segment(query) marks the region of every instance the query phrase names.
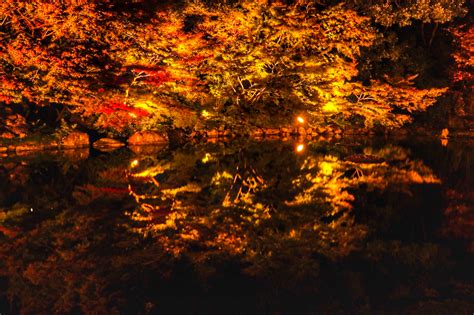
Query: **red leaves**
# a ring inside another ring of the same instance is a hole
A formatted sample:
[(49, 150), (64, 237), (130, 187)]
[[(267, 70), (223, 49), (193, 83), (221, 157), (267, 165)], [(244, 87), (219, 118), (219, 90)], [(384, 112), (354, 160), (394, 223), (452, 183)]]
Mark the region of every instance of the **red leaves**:
[(11, 103), (11, 99), (12, 101), (11, 97), (1, 94), (0, 95), (0, 103), (4, 103), (8, 104)]
[(102, 105), (101, 105), (97, 112), (109, 115), (116, 113), (123, 112), (128, 113), (130, 117), (136, 118), (149, 116), (149, 114), (146, 110), (135, 108), (124, 103), (116, 101), (111, 101)]
[(175, 81), (175, 80), (170, 73), (163, 69), (158, 67), (152, 68), (154, 67), (135, 67), (132, 71), (135, 76), (135, 80), (143, 83), (148, 84), (155, 86), (160, 86), (165, 83)]
[(472, 68), (474, 65), (473, 55), (474, 51), (474, 27), (471, 25), (462, 25), (458, 27), (450, 29), (451, 33), (455, 37), (455, 41), (457, 46), (457, 50), (453, 53), (453, 57), (456, 63), (456, 67), (453, 72), (453, 81), (458, 82), (463, 81), (467, 83), (472, 81), (473, 77), (472, 72)]
[[(139, 121), (141, 119), (150, 115), (148, 111), (140, 108), (136, 108), (121, 101), (114, 100), (110, 100), (94, 106), (89, 108), (89, 112), (84, 112), (83, 115), (86, 116), (97, 114), (102, 114), (96, 123), (97, 127), (104, 128), (109, 128), (113, 129), (117, 131), (122, 131), (128, 126)], [(90, 110), (93, 108), (95, 110)]]
[(193, 65), (201, 63), (203, 61), (208, 58), (212, 58), (214, 56), (210, 55), (211, 56), (199, 55), (199, 54), (194, 56), (188, 57), (183, 57), (182, 59), (183, 63)]
[(19, 232), (19, 230), (17, 229), (13, 229), (1, 226), (0, 227), (0, 232), (9, 238), (13, 238), (17, 236)]

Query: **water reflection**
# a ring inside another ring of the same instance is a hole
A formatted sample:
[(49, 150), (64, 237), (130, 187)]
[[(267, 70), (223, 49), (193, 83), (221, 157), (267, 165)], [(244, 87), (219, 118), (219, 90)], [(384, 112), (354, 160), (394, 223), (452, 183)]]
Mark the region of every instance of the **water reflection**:
[[(417, 310), (419, 300), (436, 301), (440, 309), (461, 310), (470, 309), (474, 290), (468, 266), (473, 262), (472, 182), (469, 171), (469, 146), (454, 147), (451, 141), (446, 149), (432, 143), (411, 143), (348, 139), (340, 142), (258, 142), (190, 144), (176, 149), (150, 147), (121, 150), (72, 160), (65, 155), (7, 158), (0, 165), (0, 288), (4, 288), (2, 311), (32, 313), (50, 311), (64, 313), (108, 313), (112, 312), (151, 313), (174, 311), (192, 312), (196, 306), (207, 312), (229, 312), (229, 301), (222, 295), (245, 301), (230, 311), (285, 312), (286, 307), (310, 313), (316, 310), (333, 313), (352, 311), (365, 312), (395, 312)], [(186, 299), (189, 303), (172, 304), (178, 298)], [(195, 301), (205, 296), (209, 304)], [(442, 164), (457, 158), (458, 164)]]

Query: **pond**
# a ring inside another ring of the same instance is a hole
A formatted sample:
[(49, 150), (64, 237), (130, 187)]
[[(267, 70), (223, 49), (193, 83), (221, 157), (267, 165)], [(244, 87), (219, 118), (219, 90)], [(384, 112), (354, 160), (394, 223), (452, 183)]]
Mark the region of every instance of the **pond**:
[(106, 153), (92, 150), (68, 151), (0, 158), (0, 314), (72, 313), (177, 314), (355, 314), (359, 313), (408, 314), (471, 314), (474, 310), (474, 239), (473, 145), (469, 142), (455, 141), (441, 144), (439, 139), (397, 139), (359, 137), (316, 141), (242, 140), (214, 143), (190, 143), (174, 147), (148, 147), (126, 148)]

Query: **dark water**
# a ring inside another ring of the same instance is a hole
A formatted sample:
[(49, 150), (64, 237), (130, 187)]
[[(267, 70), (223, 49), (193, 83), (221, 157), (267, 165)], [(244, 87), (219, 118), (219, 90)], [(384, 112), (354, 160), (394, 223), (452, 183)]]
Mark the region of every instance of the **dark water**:
[(101, 153), (94, 151), (69, 151), (0, 159), (0, 314), (72, 313), (115, 314), (396, 314), (472, 314), (474, 310), (474, 272), (473, 149), (472, 143), (451, 141), (444, 147), (435, 139), (390, 140), (361, 138), (301, 143), (275, 141), (190, 144), (176, 148), (157, 147)]

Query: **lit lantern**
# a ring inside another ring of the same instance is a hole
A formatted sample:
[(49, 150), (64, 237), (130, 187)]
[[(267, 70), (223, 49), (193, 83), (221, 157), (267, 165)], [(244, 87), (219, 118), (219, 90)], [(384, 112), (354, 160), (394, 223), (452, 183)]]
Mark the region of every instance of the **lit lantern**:
[(131, 167), (133, 168), (138, 166), (139, 162), (138, 160), (133, 160), (131, 163)]
[(297, 120), (298, 123), (303, 124), (305, 123), (305, 121), (303, 117), (302, 116), (298, 116), (296, 120)]
[(305, 147), (304, 144), (298, 144), (296, 147), (296, 152), (300, 153), (304, 151)]

